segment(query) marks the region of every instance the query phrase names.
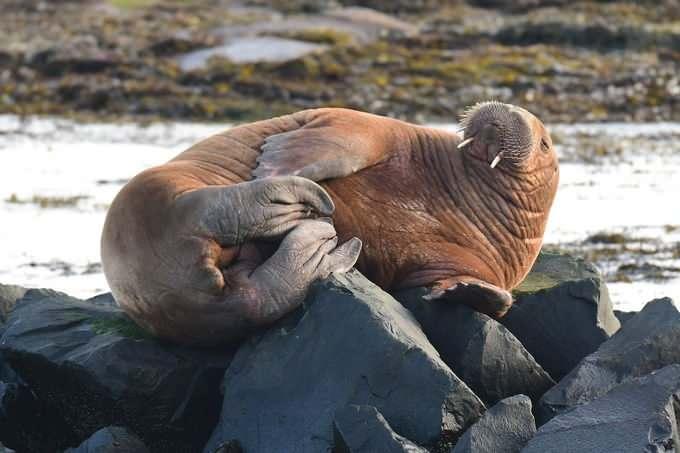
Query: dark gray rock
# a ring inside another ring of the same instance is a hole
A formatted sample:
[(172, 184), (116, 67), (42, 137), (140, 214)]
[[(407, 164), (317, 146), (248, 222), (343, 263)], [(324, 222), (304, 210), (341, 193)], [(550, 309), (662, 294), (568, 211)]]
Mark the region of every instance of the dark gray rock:
[(556, 383), (506, 328), (486, 315), (479, 313), (467, 306), (446, 301), (432, 301), (421, 298), (426, 290), (419, 288), (396, 293), (395, 297), (411, 311), (421, 325), (424, 332), (443, 360), (486, 404), (491, 405), (507, 397), (519, 394), (527, 394), (535, 401)]
[[(198, 451), (205, 443), (218, 417), (220, 408), (219, 383), (233, 355), (231, 351), (199, 350), (158, 342), (140, 329), (118, 308), (99, 299), (99, 304), (80, 300), (49, 290), (29, 290), (9, 316), (0, 341), (0, 352), (12, 368), (36, 396), (51, 421), (63, 423), (64, 427), (39, 447), (27, 451), (55, 451), (76, 446), (100, 428), (115, 425), (130, 427), (154, 451)], [(35, 431), (37, 437), (45, 428), (38, 423), (26, 427)]]
[(336, 412), (334, 423), (334, 438), (335, 446), (333, 452), (338, 453), (428, 453), (426, 450), (394, 432), (380, 412), (374, 406), (366, 406), (350, 405)]
[(357, 272), (353, 271), (321, 281), (310, 290), (306, 309), (297, 322), (280, 324), (242, 346), (225, 375), (223, 386), (225, 393), (221, 418), (205, 450), (212, 453), (222, 443), (237, 439), (246, 452), (275, 452), (326, 451), (333, 447), (333, 422), (335, 411), (351, 404), (375, 406), (396, 433), (426, 447), (440, 446), (456, 438), (484, 412), (484, 404), (441, 360), (408, 310)]
[(519, 452), (536, 433), (536, 427), (534, 418), (532, 414), (532, 402), (526, 395), (517, 395), (501, 401), (487, 411), (480, 420), (467, 430), (457, 443), (451, 453), (514, 453)]
[(572, 370), (582, 358), (591, 353), (619, 329), (620, 324), (614, 315), (607, 288), (599, 272), (593, 265), (569, 255), (542, 251), (525, 281), (513, 293), (516, 299), (513, 306), (501, 321), (517, 338), (539, 363), (554, 379), (559, 380)]
[[(7, 446), (20, 451), (44, 451), (43, 446), (49, 443), (51, 438), (60, 435), (61, 430), (68, 429), (61, 419), (51, 419), (46, 412), (44, 407), (27, 386), (18, 380), (11, 382), (0, 382), (0, 440)], [(42, 426), (38, 431), (35, 426)]]
[(112, 426), (100, 429), (76, 448), (67, 449), (64, 453), (149, 453), (148, 449), (140, 439), (125, 428)]
[(614, 310), (614, 314), (621, 324), (621, 325), (625, 324), (628, 320), (632, 319), (638, 312), (632, 311), (626, 311)]
[(616, 387), (608, 393), (596, 400), (559, 415), (540, 428), (535, 436), (521, 452), (526, 453), (542, 453), (550, 451), (558, 451), (562, 453), (594, 453), (609, 452), (626, 453), (675, 451), (680, 442), (677, 419), (680, 408), (680, 365), (671, 365), (646, 376), (633, 379)]
[(670, 298), (664, 298), (649, 302), (640, 313), (628, 321), (619, 332), (606, 342), (595, 352), (587, 357), (556, 386), (546, 393), (541, 399), (538, 410), (539, 422), (544, 423), (557, 414), (578, 405), (591, 401), (604, 394), (622, 382), (631, 378), (642, 376), (667, 365), (680, 362), (680, 314)]
[(17, 300), (23, 297), (27, 290), (26, 288), (14, 285), (8, 285), (0, 284), (0, 331), (2, 330), (2, 326), (6, 321), (8, 314), (13, 308)]

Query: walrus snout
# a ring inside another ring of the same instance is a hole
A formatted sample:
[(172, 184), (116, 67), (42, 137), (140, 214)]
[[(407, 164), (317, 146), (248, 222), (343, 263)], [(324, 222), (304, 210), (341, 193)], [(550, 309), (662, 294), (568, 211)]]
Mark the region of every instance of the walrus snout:
[(458, 149), (469, 149), (474, 156), (487, 162), (491, 168), (495, 168), (503, 159), (513, 162), (521, 161), (529, 155), (531, 150), (532, 137), (531, 126), (529, 122), (529, 112), (513, 105), (492, 101), (479, 103), (467, 110), (461, 119), (461, 124), (464, 131), (464, 140), (458, 145)]

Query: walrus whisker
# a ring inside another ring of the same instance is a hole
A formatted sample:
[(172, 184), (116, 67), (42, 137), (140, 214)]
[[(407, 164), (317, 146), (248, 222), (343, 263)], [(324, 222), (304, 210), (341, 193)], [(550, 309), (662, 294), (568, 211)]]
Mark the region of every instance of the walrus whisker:
[(457, 149), (461, 149), (469, 144), (473, 142), (475, 137), (473, 136), (474, 137), (470, 137), (462, 141), (457, 147)]
[(499, 152), (495, 157), (490, 165), (491, 169), (495, 168), (500, 161), (502, 157), (501, 156), (501, 152)]

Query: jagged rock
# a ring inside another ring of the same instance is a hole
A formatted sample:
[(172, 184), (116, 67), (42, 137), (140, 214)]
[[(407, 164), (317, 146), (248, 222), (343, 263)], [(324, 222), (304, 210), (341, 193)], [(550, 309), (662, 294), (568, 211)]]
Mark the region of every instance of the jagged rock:
[(376, 408), (372, 406), (349, 405), (335, 413), (334, 427), (334, 438), (335, 446), (333, 451), (339, 453), (428, 453), (426, 450), (394, 432), (388, 423)]
[(680, 365), (669, 366), (643, 377), (633, 379), (616, 387), (608, 393), (600, 398), (557, 416), (539, 429), (536, 435), (521, 452), (526, 453), (541, 453), (549, 451), (558, 451), (562, 453), (592, 453), (610, 452), (625, 453), (674, 451), (680, 443), (678, 432), (678, 411), (680, 407)]
[(14, 285), (8, 285), (0, 284), (0, 331), (2, 330), (2, 326), (6, 321), (8, 315), (14, 306), (17, 300), (24, 296), (27, 290), (26, 288)]
[(445, 444), (458, 436), (484, 412), (484, 404), (441, 360), (408, 310), (357, 272), (352, 271), (346, 274), (332, 277), (317, 284), (310, 290), (305, 311), (296, 323), (288, 320), (242, 346), (225, 375), (223, 386), (225, 393), (221, 418), (204, 452), (211, 453), (224, 442), (237, 440), (247, 452), (327, 451), (333, 447), (333, 420), (335, 411), (351, 404), (375, 406), (396, 433), (426, 447)]
[(514, 291), (515, 303), (506, 315), (500, 320), (517, 338), (539, 363), (554, 379), (559, 380), (572, 370), (581, 359), (595, 350), (620, 328), (620, 324), (614, 315), (607, 288), (598, 270), (591, 264), (566, 254), (542, 252), (524, 282)]
[(64, 453), (149, 453), (148, 449), (140, 439), (123, 427), (112, 426), (100, 429), (76, 448), (67, 449)]
[(457, 443), (451, 453), (514, 453), (519, 452), (536, 433), (536, 426), (532, 411), (532, 402), (526, 395), (517, 395), (498, 402), (485, 413), (480, 420), (467, 430)]
[(680, 314), (670, 298), (664, 298), (649, 302), (642, 311), (627, 322), (618, 333), (601, 345), (597, 351), (587, 357), (556, 386), (546, 393), (541, 399), (538, 410), (539, 422), (544, 423), (557, 414), (578, 405), (594, 400), (622, 382), (631, 378), (642, 376), (653, 371), (674, 363), (680, 363)]
[[(115, 306), (105, 303), (106, 297), (98, 297), (98, 304), (80, 300), (49, 290), (29, 290), (9, 316), (0, 341), (0, 351), (11, 367), (36, 396), (50, 420), (65, 425), (39, 447), (28, 451), (54, 451), (76, 446), (100, 428), (113, 425), (129, 426), (153, 451), (198, 451), (204, 445), (219, 414), (219, 382), (233, 355), (231, 351), (200, 350), (160, 343), (139, 328)], [(25, 427), (38, 433), (47, 428), (38, 423)]]
[(512, 395), (527, 394), (535, 401), (556, 383), (506, 328), (491, 318), (472, 309), (467, 306), (446, 301), (432, 301), (421, 298), (427, 290), (420, 288), (396, 293), (395, 297), (411, 311), (421, 325), (424, 332), (443, 360), (485, 403), (490, 405)]
[(632, 319), (638, 312), (632, 311), (626, 311), (614, 310), (614, 313), (616, 317), (619, 321), (621, 325), (625, 324), (628, 320)]

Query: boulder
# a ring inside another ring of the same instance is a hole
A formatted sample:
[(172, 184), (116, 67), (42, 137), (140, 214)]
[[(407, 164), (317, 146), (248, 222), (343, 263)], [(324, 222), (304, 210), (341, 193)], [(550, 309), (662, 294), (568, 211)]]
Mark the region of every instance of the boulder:
[(64, 453), (149, 453), (148, 449), (140, 439), (123, 427), (118, 427), (113, 426), (100, 429), (76, 448), (67, 449)]
[(539, 256), (530, 273), (521, 285), (513, 292), (515, 303), (501, 321), (517, 338), (538, 362), (554, 379), (559, 380), (571, 371), (582, 358), (593, 352), (619, 329), (620, 323), (614, 315), (607, 288), (601, 274), (592, 264), (566, 254), (543, 251)]
[(467, 306), (443, 300), (426, 300), (421, 297), (427, 290), (420, 288), (396, 293), (395, 297), (411, 311), (421, 325), (424, 332), (443, 360), (486, 404), (491, 405), (509, 396), (520, 394), (527, 394), (536, 402), (550, 388), (555, 384), (553, 380), (516, 338), (502, 325), (484, 314), (479, 313)]
[(488, 452), (501, 453), (518, 453), (536, 433), (536, 427), (534, 418), (532, 414), (532, 402), (526, 395), (517, 395), (498, 402), (485, 413), (480, 420), (467, 430), (457, 443), (451, 453), (484, 453)]
[[(198, 451), (205, 443), (218, 417), (220, 408), (219, 383), (233, 355), (233, 351), (201, 350), (161, 343), (136, 326), (113, 302), (112, 297), (97, 297), (97, 303), (79, 300), (50, 290), (29, 290), (9, 316), (0, 340), (0, 353), (40, 402), (46, 417), (54, 426), (62, 422), (64, 426), (37, 448), (13, 448), (31, 451), (54, 451), (76, 446), (100, 428), (113, 425), (125, 426), (139, 436), (152, 451)], [(37, 439), (46, 427), (37, 422), (27, 427), (35, 432)]]
[(539, 422), (544, 423), (557, 414), (597, 398), (628, 379), (641, 376), (674, 363), (680, 363), (680, 314), (671, 299), (665, 298), (649, 302), (642, 311), (627, 322), (618, 333), (601, 345), (597, 351), (587, 357), (556, 386), (546, 393), (541, 399), (538, 410)]
[(526, 453), (536, 453), (550, 451), (559, 451), (563, 453), (594, 453), (609, 452), (626, 453), (675, 451), (675, 446), (680, 445), (677, 420), (680, 394), (680, 365), (669, 366), (643, 377), (633, 379), (616, 387), (602, 397), (557, 416), (539, 429), (536, 435), (521, 452)]
[(334, 422), (334, 440), (335, 446), (333, 451), (339, 453), (426, 453), (428, 451), (394, 432), (380, 412), (372, 406), (349, 405), (336, 412)]
[(287, 319), (257, 338), (253, 338), (241, 347), (224, 377), (223, 386), (225, 392), (221, 418), (204, 451), (212, 453), (225, 442), (235, 440), (248, 452), (268, 452), (327, 451), (333, 448), (333, 424), (335, 412), (349, 405), (374, 406), (396, 433), (422, 446), (436, 448), (449, 444), (484, 413), (484, 404), (442, 361), (408, 310), (356, 271), (323, 280), (312, 287), (304, 308), (293, 320)]
[(625, 324), (628, 320), (632, 319), (638, 312), (632, 311), (626, 311), (614, 310), (614, 313), (616, 317), (619, 321), (621, 325)]

